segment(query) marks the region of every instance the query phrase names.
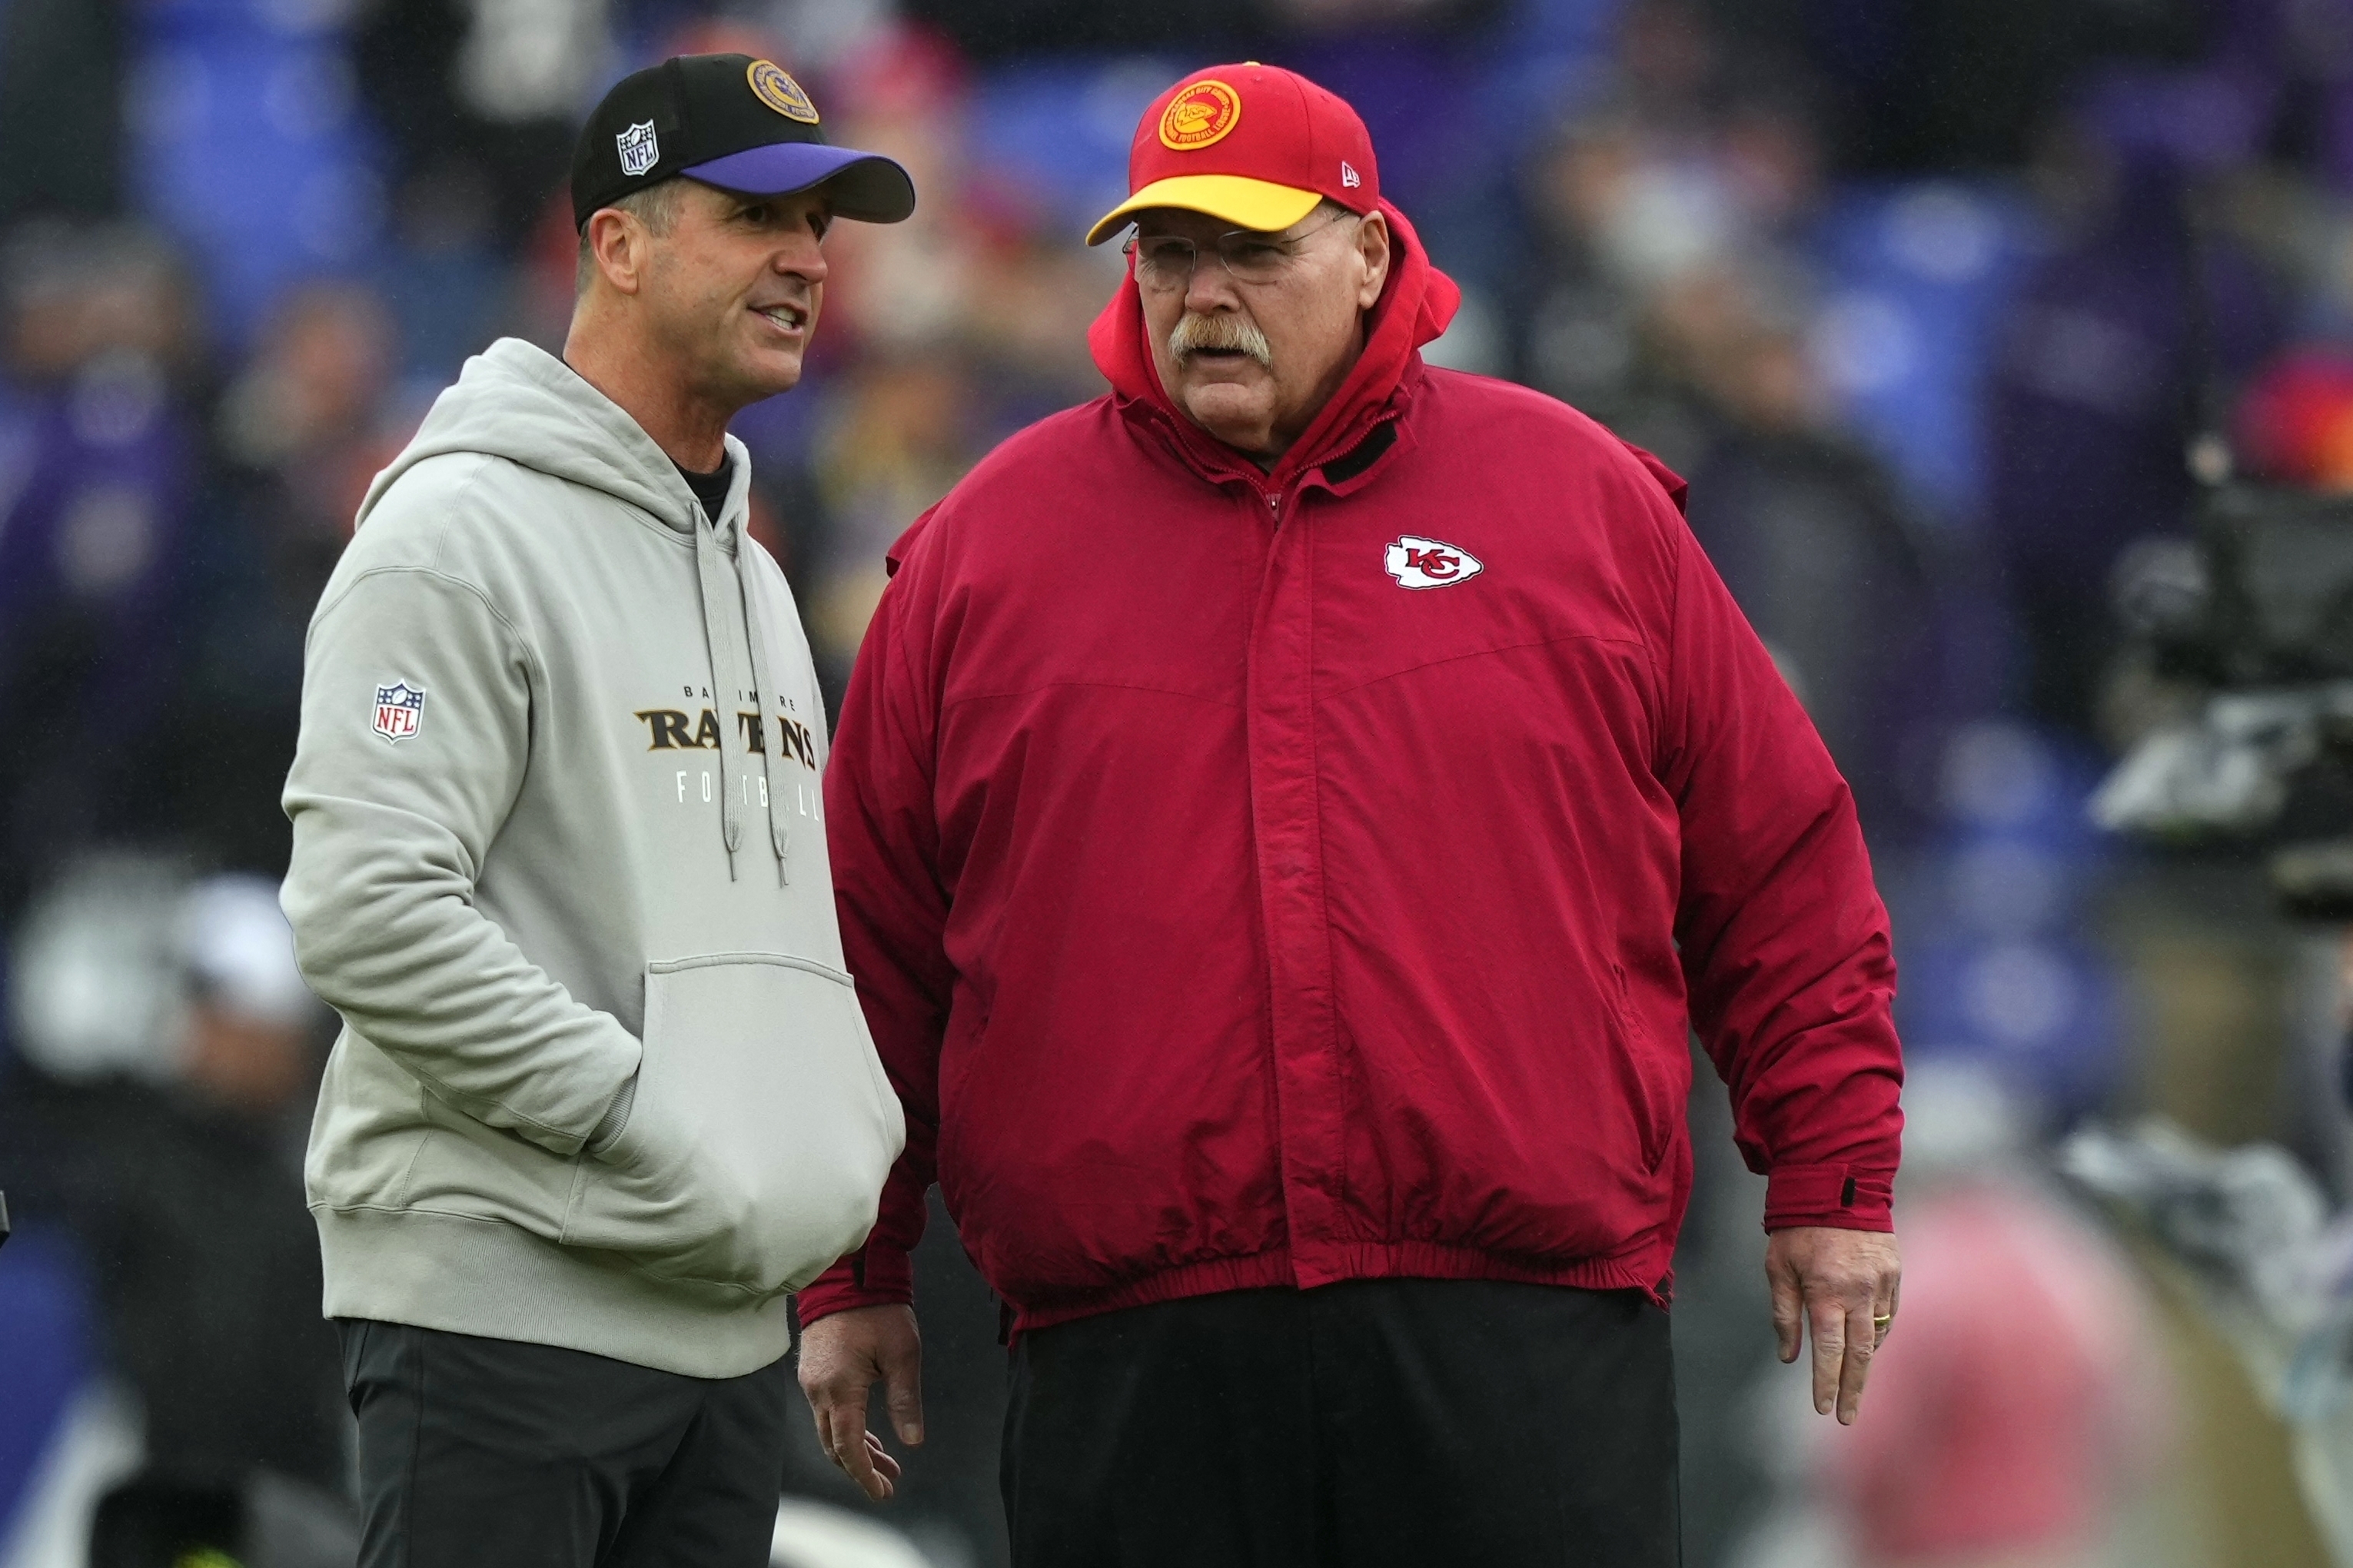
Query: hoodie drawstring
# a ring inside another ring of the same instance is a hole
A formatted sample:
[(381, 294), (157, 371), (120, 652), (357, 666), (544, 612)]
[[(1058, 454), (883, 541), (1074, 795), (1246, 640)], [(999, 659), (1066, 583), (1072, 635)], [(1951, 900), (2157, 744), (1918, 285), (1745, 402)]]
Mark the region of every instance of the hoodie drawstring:
[(743, 569), (747, 547), (739, 540), (737, 554), (738, 585), (751, 659), (753, 685), (755, 689), (755, 707), (764, 716), (754, 723), (754, 737), (759, 742), (770, 842), (776, 860), (779, 886), (788, 884), (789, 829), (779, 817), (780, 790), (775, 774), (778, 757), (785, 748), (782, 714), (769, 714), (766, 703), (781, 700), (781, 694), (770, 689), (765, 657), (763, 632), (755, 606), (755, 596)]
[(742, 839), (738, 795), (749, 775), (748, 765), (739, 772), (734, 760), (748, 749), (745, 742), (732, 742), (735, 704), (742, 688), (732, 630), (717, 609), (725, 604), (727, 571), (712, 525), (699, 518), (694, 531), (701, 602), (712, 672), (714, 716), (717, 723), (723, 784), (722, 797), (723, 838), (729, 856), (731, 881), (735, 878), (734, 856)]
[[(780, 729), (770, 723), (767, 709), (771, 699), (761, 629), (749, 584), (744, 582), (741, 542), (732, 574), (718, 542), (715, 525), (699, 517), (694, 532), (701, 603), (711, 658), (723, 777), (722, 822), (732, 881), (736, 876), (735, 857), (743, 840), (742, 808), (754, 782), (749, 754), (755, 745), (761, 752), (761, 787), (780, 885), (787, 881), (788, 835), (779, 818), (774, 757), (785, 740)], [(736, 705), (744, 688), (737, 665), (737, 645), (723, 609), (732, 590), (741, 610), (750, 656), (754, 713), (750, 734), (738, 737)]]

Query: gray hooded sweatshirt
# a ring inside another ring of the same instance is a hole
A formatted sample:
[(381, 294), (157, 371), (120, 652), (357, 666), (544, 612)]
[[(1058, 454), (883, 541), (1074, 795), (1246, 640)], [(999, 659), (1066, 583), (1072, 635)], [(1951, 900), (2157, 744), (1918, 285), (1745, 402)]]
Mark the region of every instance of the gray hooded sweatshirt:
[(295, 840), (282, 899), (306, 978), (343, 1016), (311, 1136), (305, 1182), (322, 1239), (326, 1312), (563, 1346), (699, 1377), (733, 1376), (769, 1364), (789, 1346), (785, 1297), (864, 1240), (904, 1129), (843, 965), (822, 826), (823, 709), (791, 593), (772, 558), (744, 535), (749, 456), (729, 437), (734, 480), (715, 527), (665, 454), (633, 419), (555, 358), (507, 339), (473, 359), (372, 489), (309, 629), (300, 743), (284, 797)]

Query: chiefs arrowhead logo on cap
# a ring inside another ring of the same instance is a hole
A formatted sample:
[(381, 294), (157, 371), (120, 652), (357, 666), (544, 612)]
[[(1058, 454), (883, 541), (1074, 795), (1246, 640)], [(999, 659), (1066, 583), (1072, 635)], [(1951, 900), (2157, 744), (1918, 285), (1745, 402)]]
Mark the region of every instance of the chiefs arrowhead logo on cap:
[(1407, 535), (1385, 547), (1385, 570), (1405, 588), (1426, 589), (1450, 585), (1468, 580), (1484, 570), (1482, 562), (1459, 547), (1431, 539)]
[(1219, 142), (1235, 128), (1241, 115), (1241, 102), (1237, 91), (1222, 80), (1206, 79), (1190, 85), (1172, 97), (1160, 120), (1159, 138), (1164, 146), (1175, 151), (1196, 151)]

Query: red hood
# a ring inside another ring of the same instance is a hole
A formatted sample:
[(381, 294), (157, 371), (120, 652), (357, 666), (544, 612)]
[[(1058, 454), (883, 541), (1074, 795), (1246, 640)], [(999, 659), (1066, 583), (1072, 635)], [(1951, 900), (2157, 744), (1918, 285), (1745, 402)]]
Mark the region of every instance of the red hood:
[(1430, 263), (1412, 226), (1398, 209), (1384, 199), (1379, 205), (1393, 236), (1390, 278), (1368, 316), (1366, 350), (1338, 391), (1270, 474), (1263, 474), (1247, 457), (1208, 436), (1176, 407), (1162, 386), (1153, 363), (1133, 268), (1088, 333), (1091, 352), (1124, 412), (1155, 411), (1193, 464), (1215, 479), (1239, 474), (1265, 489), (1283, 489), (1293, 476), (1350, 449), (1388, 410), (1396, 394), (1419, 366), (1418, 349), (1442, 334), (1461, 302), (1460, 286)]

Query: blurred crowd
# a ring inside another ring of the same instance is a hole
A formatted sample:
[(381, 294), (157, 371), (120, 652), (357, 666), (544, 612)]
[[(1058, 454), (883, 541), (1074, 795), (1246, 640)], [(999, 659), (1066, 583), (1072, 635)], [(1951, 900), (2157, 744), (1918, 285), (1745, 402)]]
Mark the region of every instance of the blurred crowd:
[[(1083, 341), (1122, 265), (1079, 237), (1122, 193), (1134, 115), (1178, 71), (1249, 54), (1298, 68), (1350, 100), (1374, 132), (1385, 185), (1466, 294), (1432, 361), (1525, 381), (1598, 416), (1691, 479), (1690, 521), (1852, 781), (1897, 924), (1907, 1050), (1921, 1070), (1903, 1204), (1909, 1309), (1856, 1433), (1793, 1438), (1756, 1277), (1757, 1198), (1700, 1077), (1701, 1186), (1679, 1271), (1690, 1562), (1733, 1565), (2320, 1563), (2277, 1436), (2207, 1345), (2040, 1172), (2052, 1138), (2087, 1115), (2158, 1109), (2216, 1140), (2280, 1139), (2341, 1199), (2346, 1161), (2333, 1070), (2344, 980), (2335, 947), (2280, 928), (2232, 866), (2158, 867), (2095, 837), (2081, 804), (2105, 761), (2165, 710), (2107, 610), (2117, 563), (2189, 516), (2189, 438), (2223, 429), (2245, 471), (2284, 484), (2353, 491), (2353, 5), (2344, 0), (0, 0), (0, 915), (8, 1008), (0, 1044), (0, 1177), (19, 1230), (0, 1258), (0, 1568), (79, 1563), (93, 1511), (118, 1563), (172, 1519), (230, 1518), (255, 1562), (334, 1554), (345, 1436), (298, 1167), (311, 1091), (332, 1024), (302, 991), (274, 907), (306, 621), (367, 485), (469, 355), (502, 333), (561, 343), (575, 253), (563, 184), (577, 118), (618, 75), (669, 54), (736, 48), (779, 60), (808, 85), (834, 140), (898, 157), (921, 194), (909, 224), (841, 226), (807, 381), (738, 420), (754, 458), (754, 528), (792, 577), (829, 695), (839, 698), (897, 534), (1005, 434), (1103, 390)], [(940, 1223), (924, 1256), (934, 1430), (896, 1518), (941, 1567), (994, 1562), (995, 1313)], [(847, 1504), (812, 1453), (796, 1489)]]

